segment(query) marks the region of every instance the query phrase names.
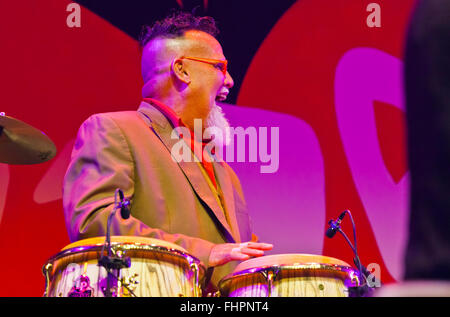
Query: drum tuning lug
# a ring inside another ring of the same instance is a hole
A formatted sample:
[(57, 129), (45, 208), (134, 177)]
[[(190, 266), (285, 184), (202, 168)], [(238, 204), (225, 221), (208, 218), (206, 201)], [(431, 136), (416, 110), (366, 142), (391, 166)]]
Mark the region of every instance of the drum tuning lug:
[(53, 268), (53, 266), (51, 263), (47, 263), (42, 269), (45, 279), (45, 291), (43, 296), (46, 297), (50, 296), (49, 295), (50, 279), (50, 272)]
[(135, 285), (139, 284), (139, 280), (138, 282), (137, 278), (139, 275), (138, 273), (134, 273), (130, 278), (129, 276), (129, 284), (133, 284)]

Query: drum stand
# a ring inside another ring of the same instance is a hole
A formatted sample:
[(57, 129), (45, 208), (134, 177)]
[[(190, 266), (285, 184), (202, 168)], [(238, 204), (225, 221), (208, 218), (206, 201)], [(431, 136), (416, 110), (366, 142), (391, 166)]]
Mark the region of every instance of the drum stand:
[(360, 275), (360, 276), (363, 275), (366, 282), (362, 286), (361, 284), (357, 286), (353, 287), (349, 287), (349, 296), (352, 297), (369, 297), (373, 295), (375, 288), (376, 287), (371, 286), (368, 281), (369, 280), (366, 279), (371, 278), (374, 285), (378, 285), (378, 287), (381, 287), (381, 283), (382, 282), (377, 279), (368, 271), (366, 267), (362, 265), (357, 255), (353, 260), (355, 264), (358, 268)]
[[(120, 270), (124, 268), (129, 268), (131, 265), (131, 261), (129, 257), (124, 257), (121, 251), (115, 251), (114, 254), (111, 245), (111, 237), (110, 230), (112, 219), (115, 215), (118, 209), (121, 209), (129, 205), (128, 201), (124, 202), (123, 193), (119, 188), (115, 192), (115, 197), (114, 208), (107, 220), (107, 228), (105, 242), (101, 252), (101, 256), (98, 262), (98, 266), (104, 267), (107, 273), (106, 284), (104, 291), (105, 297), (116, 297), (120, 295), (120, 287), (125, 287), (132, 296), (136, 295), (125, 285), (124, 285), (120, 276)], [(121, 201), (117, 204), (117, 197), (118, 193)], [(105, 245), (107, 249), (107, 255), (104, 254)], [(121, 210), (121, 215), (125, 218), (123, 214)]]
[[(121, 282), (120, 274), (120, 270), (124, 268), (128, 268), (132, 265), (129, 257), (111, 256), (111, 248), (109, 246), (108, 255), (102, 255), (98, 262), (98, 265), (104, 267), (107, 273), (106, 284), (104, 291), (105, 297), (116, 297), (120, 295), (119, 292), (121, 286), (123, 286)], [(130, 293), (132, 293), (130, 289)]]

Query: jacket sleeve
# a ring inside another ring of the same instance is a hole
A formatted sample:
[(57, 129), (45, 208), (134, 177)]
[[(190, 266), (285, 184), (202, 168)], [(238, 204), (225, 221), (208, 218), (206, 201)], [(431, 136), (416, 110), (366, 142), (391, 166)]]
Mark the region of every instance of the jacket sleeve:
[[(114, 193), (117, 188), (122, 189), (126, 197), (133, 198), (135, 179), (135, 169), (133, 157), (127, 142), (120, 128), (108, 114), (100, 114), (89, 117), (80, 127), (72, 153), (71, 160), (64, 179), (63, 188), (63, 202), (66, 225), (71, 241), (106, 235), (106, 227), (107, 219), (114, 207)], [(121, 235), (149, 237), (163, 240), (177, 244), (199, 259), (207, 266), (210, 253), (214, 244), (205, 240), (180, 234), (171, 234), (157, 228), (152, 228), (132, 216), (126, 220), (122, 219), (119, 212), (117, 212), (111, 226), (111, 235)]]

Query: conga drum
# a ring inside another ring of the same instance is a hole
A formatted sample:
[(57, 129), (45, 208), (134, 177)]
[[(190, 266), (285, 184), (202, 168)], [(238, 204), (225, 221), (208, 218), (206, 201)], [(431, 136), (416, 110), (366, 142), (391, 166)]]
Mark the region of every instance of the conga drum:
[(357, 286), (359, 282), (357, 271), (351, 268), (346, 262), (333, 258), (324, 256), (305, 254), (283, 254), (279, 255), (269, 255), (251, 259), (240, 263), (231, 274), (223, 278), (219, 283), (220, 296), (229, 297), (343, 297), (348, 296), (348, 287)]
[[(122, 297), (130, 296), (145, 297), (201, 297), (201, 291), (200, 284), (205, 272), (205, 268), (199, 260), (188, 253), (180, 246), (161, 240), (149, 238), (129, 236), (112, 236), (111, 241), (111, 246), (114, 256), (121, 258), (129, 258), (130, 262), (128, 267), (119, 270), (120, 274), (116, 279), (115, 292), (113, 296)], [(105, 268), (98, 265), (98, 261), (102, 254), (106, 255), (104, 248), (105, 237), (98, 237), (78, 241), (67, 246), (60, 252), (48, 260), (42, 269), (46, 280), (46, 287), (44, 296), (51, 297), (105, 297), (108, 275)]]

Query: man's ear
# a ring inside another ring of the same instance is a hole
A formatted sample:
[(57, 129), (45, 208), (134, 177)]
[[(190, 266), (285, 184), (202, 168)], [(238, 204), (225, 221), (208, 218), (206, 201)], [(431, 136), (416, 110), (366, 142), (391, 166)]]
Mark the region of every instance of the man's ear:
[(174, 75), (182, 82), (188, 85), (191, 81), (189, 74), (186, 69), (182, 59), (174, 59), (171, 65), (171, 70)]

